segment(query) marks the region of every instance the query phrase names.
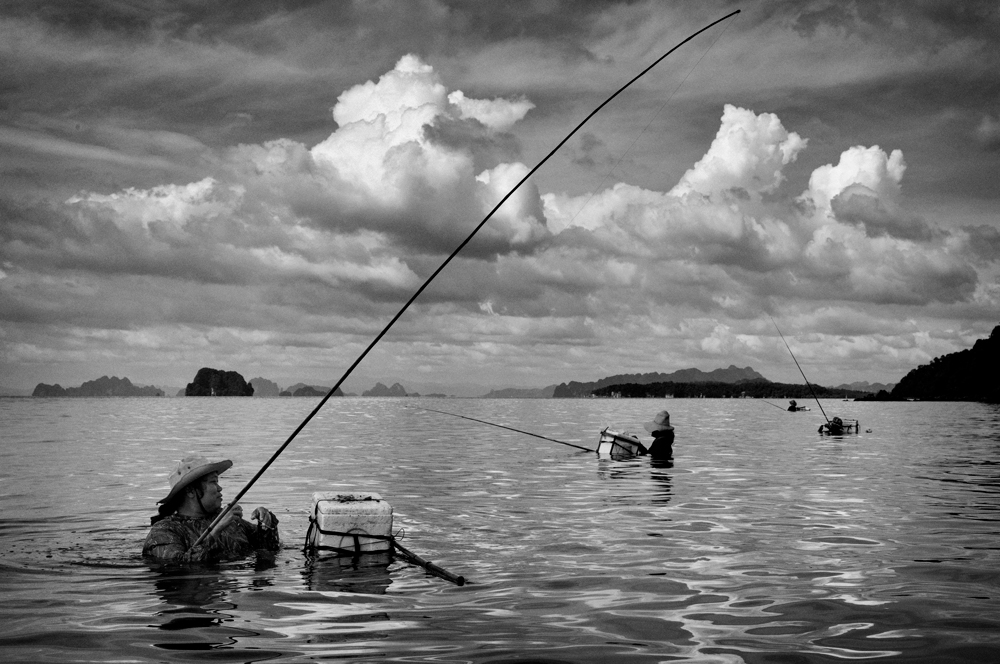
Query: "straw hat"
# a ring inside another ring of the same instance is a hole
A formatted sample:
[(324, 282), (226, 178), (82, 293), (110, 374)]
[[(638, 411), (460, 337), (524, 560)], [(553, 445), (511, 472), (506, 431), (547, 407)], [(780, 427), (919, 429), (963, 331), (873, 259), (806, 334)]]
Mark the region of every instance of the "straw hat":
[(234, 463), (230, 460), (224, 460), (216, 462), (210, 462), (206, 457), (199, 455), (191, 455), (182, 459), (177, 466), (168, 476), (171, 488), (166, 497), (157, 503), (167, 503), (186, 487), (193, 482), (213, 472), (221, 473), (230, 468)]
[(653, 433), (664, 430), (673, 430), (673, 428), (670, 424), (668, 412), (664, 410), (659, 412), (652, 421), (644, 424), (644, 427), (648, 432)]

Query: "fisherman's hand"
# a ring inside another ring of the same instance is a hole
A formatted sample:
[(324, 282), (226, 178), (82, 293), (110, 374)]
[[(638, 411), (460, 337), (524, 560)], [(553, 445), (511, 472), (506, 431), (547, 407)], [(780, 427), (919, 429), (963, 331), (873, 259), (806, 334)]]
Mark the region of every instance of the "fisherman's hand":
[(213, 537), (224, 530), (226, 528), (233, 522), (234, 518), (239, 518), (242, 514), (242, 508), (237, 504), (227, 511), (211, 531), (207, 537)]
[(277, 517), (267, 509), (261, 506), (255, 509), (251, 514), (252, 519), (257, 520), (260, 527), (266, 529), (274, 529), (278, 523)]
[(181, 559), (183, 562), (199, 562), (205, 560), (208, 555), (208, 548), (203, 542), (185, 552)]

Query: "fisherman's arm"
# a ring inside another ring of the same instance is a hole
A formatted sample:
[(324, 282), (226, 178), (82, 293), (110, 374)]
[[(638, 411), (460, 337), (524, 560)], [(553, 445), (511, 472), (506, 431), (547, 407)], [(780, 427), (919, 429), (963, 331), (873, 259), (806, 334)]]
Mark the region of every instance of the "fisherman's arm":
[(177, 562), (204, 562), (210, 560), (214, 556), (213, 538), (207, 538), (195, 548), (189, 548), (189, 538), (182, 533), (169, 529), (164, 528), (151, 531), (147, 538), (143, 548), (143, 555), (160, 561)]

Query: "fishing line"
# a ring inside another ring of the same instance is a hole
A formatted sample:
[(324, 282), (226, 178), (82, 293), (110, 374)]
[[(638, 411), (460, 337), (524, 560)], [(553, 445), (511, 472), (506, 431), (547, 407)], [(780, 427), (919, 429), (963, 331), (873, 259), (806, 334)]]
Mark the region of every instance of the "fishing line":
[(707, 55), (728, 29), (728, 23), (700, 57), (661, 105), (652, 115), (650, 119), (604, 177), (585, 202), (570, 219), (570, 224), (586, 209), (592, 200), (605, 184), (649, 127), (670, 101), (679, 89), (683, 85), (700, 63)]
[(570, 443), (530, 432), (525, 431), (483, 420), (444, 411), (437, 410), (423, 407), (411, 407), (421, 410), (449, 415), (460, 418), (469, 420), (520, 433), (565, 445), (590, 452), (597, 452), (595, 450)]
[(462, 242), (426, 280), (351, 365), (331, 389), (236, 496), (220, 513), (190, 548), (195, 548), (210, 533), (217, 529), (221, 521), (280, 455), (334, 394), (353, 371), (432, 281), (471, 240), (501, 206), (588, 121), (616, 97), (673, 52), (689, 41), (718, 24), (740, 13), (738, 9), (698, 30), (673, 47), (616, 91), (592, 111), (504, 196)]
[(790, 348), (776, 324), (773, 318), (769, 316), (777, 331), (793, 359), (802, 376), (810, 390), (820, 409), (828, 423), (830, 422), (816, 394), (796, 359)]

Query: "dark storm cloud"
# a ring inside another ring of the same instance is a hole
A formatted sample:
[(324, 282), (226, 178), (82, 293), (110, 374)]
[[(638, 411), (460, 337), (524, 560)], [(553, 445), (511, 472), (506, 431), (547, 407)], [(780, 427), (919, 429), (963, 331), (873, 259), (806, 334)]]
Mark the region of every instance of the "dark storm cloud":
[(768, 4), (764, 11), (770, 18), (785, 13), (790, 24), (807, 36), (812, 36), (822, 27), (840, 28), (847, 32), (878, 33), (888, 38), (898, 38), (902, 44), (906, 40), (894, 29), (901, 23), (906, 25), (911, 36), (929, 40), (929, 45), (934, 48), (940, 47), (948, 41), (959, 38), (992, 39), (995, 35), (990, 28), (1000, 16), (1000, 8), (990, 0), (972, 0), (957, 3), (949, 0), (925, 0), (917, 2), (910, 0), (881, 0), (877, 2), (862, 0), (823, 0), (805, 3), (785, 0)]
[(993, 262), (994, 261), (1000, 260), (1000, 228), (993, 226), (984, 225), (966, 226), (961, 229), (969, 235), (969, 246), (971, 250), (978, 258)]
[(838, 220), (863, 227), (869, 236), (874, 237), (885, 235), (900, 238), (921, 241), (929, 241), (933, 236), (932, 229), (922, 220), (889, 211), (872, 191), (861, 185), (853, 185), (845, 189), (831, 200), (831, 208)]
[(449, 148), (469, 151), (473, 158), (473, 168), (477, 173), (499, 162), (507, 162), (514, 161), (521, 157), (521, 147), (517, 138), (509, 132), (491, 132), (480, 122), (474, 119), (459, 119), (443, 117), (424, 127), (424, 135), (427, 140)]

